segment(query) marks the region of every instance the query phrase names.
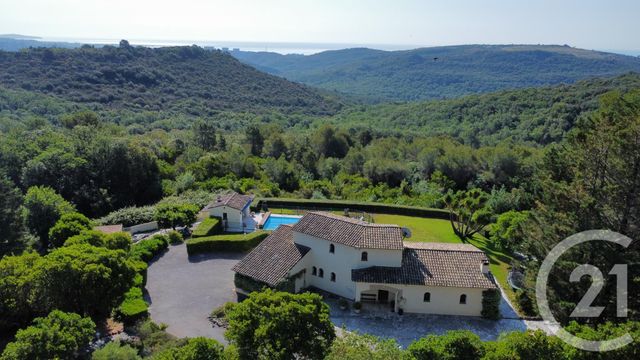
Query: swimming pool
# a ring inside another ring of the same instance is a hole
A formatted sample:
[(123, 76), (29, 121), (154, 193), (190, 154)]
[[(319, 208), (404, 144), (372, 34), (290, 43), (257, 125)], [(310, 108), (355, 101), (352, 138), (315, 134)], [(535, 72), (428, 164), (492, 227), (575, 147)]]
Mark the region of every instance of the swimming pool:
[(274, 230), (278, 227), (283, 224), (290, 224), (292, 225), (296, 223), (300, 220), (301, 216), (289, 215), (277, 215), (271, 214), (263, 225), (263, 230)]

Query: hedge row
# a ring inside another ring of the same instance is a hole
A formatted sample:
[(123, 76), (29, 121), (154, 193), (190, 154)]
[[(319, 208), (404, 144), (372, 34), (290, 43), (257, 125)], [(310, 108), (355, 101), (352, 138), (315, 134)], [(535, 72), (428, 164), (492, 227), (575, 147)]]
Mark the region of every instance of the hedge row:
[(169, 244), (169, 240), (168, 236), (164, 235), (158, 234), (134, 244), (131, 249), (131, 254), (132, 258), (146, 262), (150, 261), (157, 255), (161, 253), (167, 249)]
[(256, 232), (245, 234), (226, 234), (189, 239), (186, 243), (188, 255), (192, 255), (200, 253), (205, 253), (217, 251), (247, 251), (252, 249), (268, 236), (269, 233), (265, 231), (256, 231)]
[(143, 297), (142, 288), (133, 286), (126, 294), (123, 301), (116, 310), (116, 318), (126, 324), (132, 324), (139, 320), (148, 316), (148, 306)]
[(450, 214), (447, 210), (412, 206), (350, 201), (342, 200), (293, 199), (292, 198), (262, 198), (254, 200), (252, 204), (252, 210), (261, 210), (265, 204), (267, 208), (298, 208), (320, 210), (340, 210), (347, 209), (372, 213), (378, 213), (416, 216), (430, 218), (449, 219)]
[(222, 231), (222, 226), (221, 222), (218, 218), (210, 217), (203, 220), (193, 232), (192, 235), (193, 238), (203, 237), (210, 236), (218, 234)]

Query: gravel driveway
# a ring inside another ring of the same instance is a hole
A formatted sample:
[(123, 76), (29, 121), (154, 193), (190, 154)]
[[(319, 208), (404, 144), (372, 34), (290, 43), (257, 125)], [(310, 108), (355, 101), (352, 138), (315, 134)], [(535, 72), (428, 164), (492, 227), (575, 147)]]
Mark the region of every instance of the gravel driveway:
[(148, 271), (148, 278), (146, 288), (148, 292), (146, 299), (150, 303), (149, 310), (150, 316), (155, 322), (169, 325), (167, 332), (179, 337), (188, 337), (205, 336), (224, 342), (224, 329), (218, 328), (213, 328), (207, 317), (214, 308), (237, 299), (234, 290), (232, 267), (245, 255), (241, 253), (227, 253), (205, 254), (188, 257), (185, 244), (171, 246), (166, 252), (150, 264)]

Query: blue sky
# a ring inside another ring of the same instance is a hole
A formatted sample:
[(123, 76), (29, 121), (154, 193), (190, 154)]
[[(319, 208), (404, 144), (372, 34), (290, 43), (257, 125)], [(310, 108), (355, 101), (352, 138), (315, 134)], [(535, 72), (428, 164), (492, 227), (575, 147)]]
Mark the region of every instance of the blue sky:
[(311, 42), (361, 44), (446, 45), (476, 43), (491, 44), (525, 43), (536, 44), (566, 44), (588, 49), (627, 50), (640, 51), (640, 0), (634, 0), (438, 0), (396, 0), (392, 1), (368, 0), (238, 0), (232, 1), (202, 0), (0, 0), (0, 33), (15, 33), (48, 37), (126, 39), (147, 39), (213, 41)]

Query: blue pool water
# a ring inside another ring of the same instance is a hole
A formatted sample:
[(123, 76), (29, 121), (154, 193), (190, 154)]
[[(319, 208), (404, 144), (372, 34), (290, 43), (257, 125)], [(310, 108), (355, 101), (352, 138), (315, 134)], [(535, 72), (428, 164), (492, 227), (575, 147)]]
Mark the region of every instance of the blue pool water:
[(295, 224), (300, 220), (301, 216), (287, 215), (274, 215), (272, 214), (263, 225), (263, 230), (275, 230), (279, 226), (283, 224)]

